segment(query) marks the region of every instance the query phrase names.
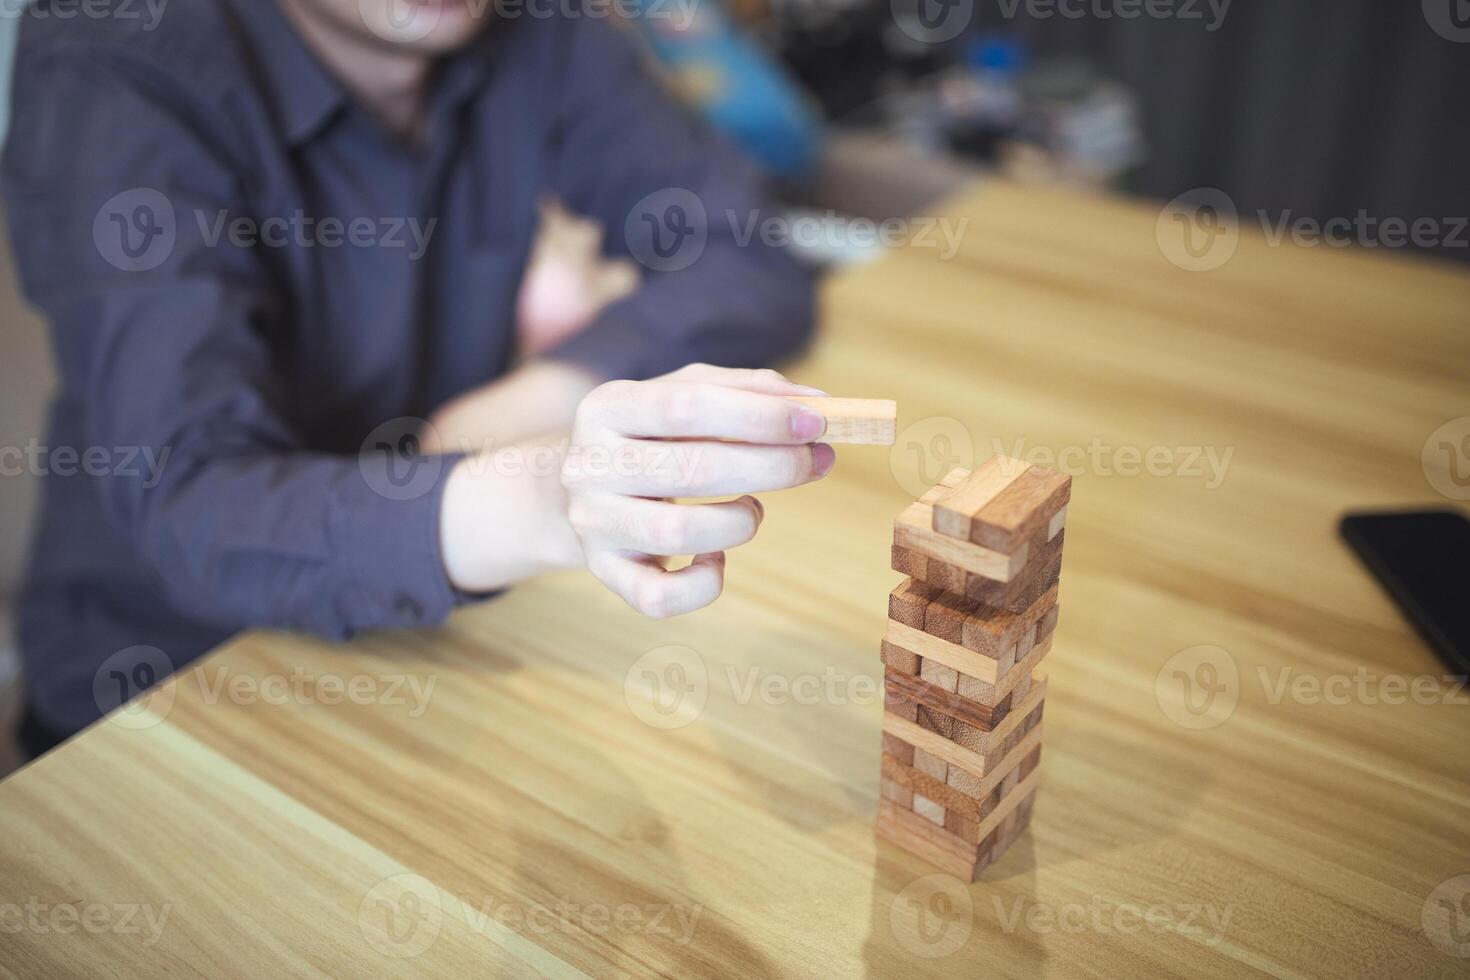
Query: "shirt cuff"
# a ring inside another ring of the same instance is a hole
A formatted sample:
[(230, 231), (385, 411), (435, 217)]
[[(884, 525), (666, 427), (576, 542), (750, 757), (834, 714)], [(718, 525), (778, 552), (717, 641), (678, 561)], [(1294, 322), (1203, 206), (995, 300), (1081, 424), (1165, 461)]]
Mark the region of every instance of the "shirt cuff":
[(385, 457), (360, 456), (334, 507), (334, 516), (339, 525), (343, 566), (352, 586), (347, 592), (354, 607), (346, 619), (360, 628), (383, 628), (439, 625), (456, 607), (485, 597), (457, 590), (449, 580), (440, 547), (440, 517), (447, 478), (464, 453), (390, 460)]

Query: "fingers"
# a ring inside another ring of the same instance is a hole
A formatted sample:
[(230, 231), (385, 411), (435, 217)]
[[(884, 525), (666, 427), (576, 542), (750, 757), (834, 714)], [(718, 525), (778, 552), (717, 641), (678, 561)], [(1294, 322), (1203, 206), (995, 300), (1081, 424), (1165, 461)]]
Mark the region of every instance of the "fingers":
[(768, 368), (759, 369), (725, 368), (699, 363), (689, 365), (663, 377), (670, 380), (698, 381), (717, 384), (749, 391), (781, 396), (797, 395), (822, 397), (828, 394), (820, 389), (792, 382), (779, 372)]
[(703, 382), (670, 380), (644, 383), (615, 381), (601, 386), (586, 399), (579, 410), (578, 426), (589, 422), (606, 432), (637, 438), (705, 438), (766, 445), (788, 445), (812, 442), (825, 431), (825, 417), (807, 407), (782, 397)]
[(572, 493), (588, 490), (625, 496), (702, 498), (766, 492), (799, 486), (821, 478), (831, 471), (836, 454), (830, 445), (771, 446), (694, 441), (672, 443), (618, 440), (612, 447), (594, 447), (567, 457), (561, 479)]
[(589, 561), (589, 568), (597, 578), (639, 612), (652, 618), (663, 619), (697, 610), (713, 602), (723, 590), (725, 556), (722, 552), (699, 554), (688, 567), (674, 571), (665, 570), (655, 559), (624, 555), (613, 552), (601, 552)]
[(579, 499), (571, 502), (568, 517), (580, 537), (599, 548), (661, 556), (722, 552), (750, 541), (756, 534), (765, 513), (755, 497), (747, 496), (728, 502), (684, 505), (632, 497), (600, 496), (594, 501)]

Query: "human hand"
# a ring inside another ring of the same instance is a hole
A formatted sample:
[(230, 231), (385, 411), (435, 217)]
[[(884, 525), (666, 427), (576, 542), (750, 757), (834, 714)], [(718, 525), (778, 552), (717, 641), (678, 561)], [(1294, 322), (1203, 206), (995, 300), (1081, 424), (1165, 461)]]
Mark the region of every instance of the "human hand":
[[(697, 364), (646, 382), (614, 381), (596, 388), (579, 406), (561, 476), (567, 495), (567, 514), (591, 573), (638, 611), (658, 619), (697, 610), (715, 600), (722, 591), (726, 550), (751, 540), (762, 521), (764, 507), (750, 494), (802, 485), (827, 475), (836, 457), (830, 446), (816, 442), (826, 428), (823, 416), (782, 396), (824, 394), (791, 382), (775, 371), (726, 369)], [(675, 571), (666, 570), (662, 558), (694, 554), (691, 565)], [(706, 498), (742, 494), (728, 502), (680, 504), (666, 498)]]

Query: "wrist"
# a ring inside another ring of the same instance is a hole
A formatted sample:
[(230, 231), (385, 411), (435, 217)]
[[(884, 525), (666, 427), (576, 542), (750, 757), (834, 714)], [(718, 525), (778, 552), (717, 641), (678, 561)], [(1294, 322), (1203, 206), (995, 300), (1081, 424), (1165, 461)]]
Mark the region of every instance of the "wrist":
[(440, 548), (447, 577), (453, 586), (465, 592), (486, 592), (504, 588), (535, 575), (579, 566), (582, 562), (580, 545), (566, 518), (565, 495), (559, 480), (560, 454), (550, 443), (531, 446), (516, 446), (485, 454), (467, 456), (457, 461), (446, 480), (440, 516)]

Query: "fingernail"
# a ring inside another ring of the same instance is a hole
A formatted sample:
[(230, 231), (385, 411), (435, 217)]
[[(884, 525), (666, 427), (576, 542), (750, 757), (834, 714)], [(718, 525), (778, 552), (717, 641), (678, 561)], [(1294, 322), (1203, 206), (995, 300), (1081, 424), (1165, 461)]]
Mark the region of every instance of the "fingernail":
[(825, 476), (833, 467), (835, 463), (835, 451), (832, 446), (824, 443), (816, 443), (811, 446), (813, 469), (818, 478)]
[(826, 420), (824, 416), (807, 408), (799, 406), (792, 411), (789, 424), (792, 435), (797, 439), (807, 441), (814, 439), (822, 435), (826, 427)]
[(815, 387), (804, 385), (795, 385), (803, 394), (818, 397), (830, 397), (829, 393), (821, 389)]
[(757, 510), (758, 516), (758, 521), (763, 521), (765, 514), (765, 510), (763, 504), (758, 498), (751, 496), (750, 498)]

